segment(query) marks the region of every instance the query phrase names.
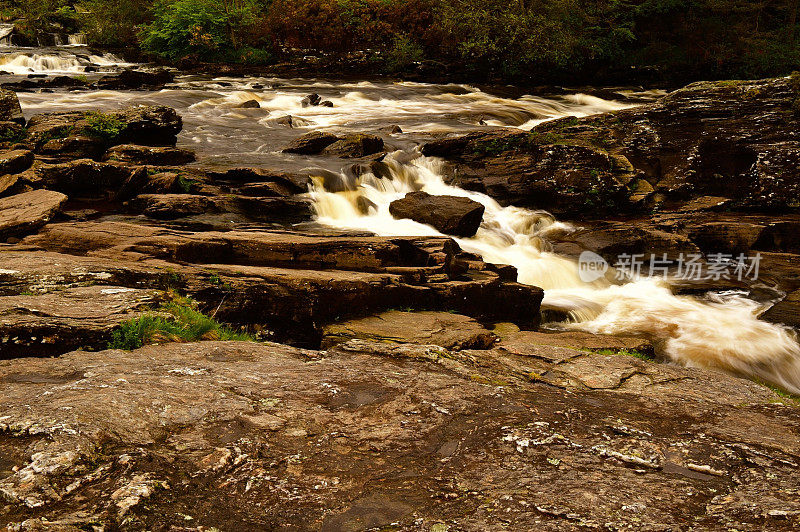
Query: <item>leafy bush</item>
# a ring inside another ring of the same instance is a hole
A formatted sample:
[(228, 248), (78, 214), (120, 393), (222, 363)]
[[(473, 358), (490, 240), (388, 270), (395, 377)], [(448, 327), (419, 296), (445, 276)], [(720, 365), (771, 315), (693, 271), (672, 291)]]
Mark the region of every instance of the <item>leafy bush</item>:
[(231, 48), (238, 48), (241, 43), (241, 36), (247, 27), (255, 22), (255, 6), (248, 0), (233, 0), (226, 2), (215, 0), (157, 0), (152, 9), (154, 20), (142, 30), (142, 47), (145, 51), (171, 59), (180, 59), (185, 57), (194, 56), (204, 60), (211, 60), (223, 57), (230, 53)]
[(416, 62), (421, 62), (424, 58), (424, 51), (419, 44), (407, 35), (399, 35), (395, 37), (394, 42), (387, 56), (387, 67), (389, 71), (396, 72), (405, 70)]
[(115, 48), (122, 48), (137, 42), (137, 27), (147, 21), (151, 0), (83, 0), (79, 5), (86, 12), (81, 15), (82, 30), (87, 34), (87, 39), (94, 45)]

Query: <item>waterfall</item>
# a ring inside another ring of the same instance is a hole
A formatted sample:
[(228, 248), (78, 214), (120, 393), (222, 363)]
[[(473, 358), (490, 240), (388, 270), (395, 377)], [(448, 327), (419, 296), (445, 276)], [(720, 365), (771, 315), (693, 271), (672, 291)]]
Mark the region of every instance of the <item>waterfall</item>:
[(87, 45), (87, 40), (86, 35), (82, 33), (77, 33), (79, 34), (74, 34), (68, 35), (68, 44), (72, 46), (83, 46)]
[(11, 46), (11, 37), (13, 33), (15, 28), (15, 24), (0, 24), (0, 47), (6, 47)]
[(79, 56), (66, 51), (39, 50), (41, 51), (16, 51), (12, 53), (0, 54), (0, 71), (18, 75), (26, 75), (30, 73), (77, 73), (84, 72), (88, 66), (98, 67), (106, 70), (129, 65), (111, 54), (83, 56)]
[(756, 317), (765, 309), (759, 304), (738, 294), (710, 295), (706, 300), (673, 294), (667, 281), (659, 278), (647, 278), (618, 283), (603, 277), (588, 283), (581, 280), (576, 261), (550, 252), (548, 236), (572, 229), (547, 213), (500, 205), (490, 197), (445, 184), (441, 176), (441, 161), (424, 157), (417, 153), (397, 152), (385, 158), (386, 165), (380, 176), (368, 172), (355, 178), (342, 174), (338, 183), (331, 184), (331, 174), (321, 173), (316, 177), (310, 191), (320, 223), (338, 228), (366, 230), (385, 236), (408, 236), (439, 235), (434, 228), (408, 220), (395, 220), (389, 212), (389, 203), (411, 191), (422, 190), (435, 195), (466, 196), (485, 205), (484, 221), (474, 238), (456, 239), (464, 250), (479, 254), (488, 262), (513, 265), (518, 269), (520, 282), (541, 287), (546, 291), (542, 307), (567, 313), (572, 319), (557, 325), (562, 328), (609, 334), (634, 334), (651, 338), (661, 355), (686, 366), (714, 368), (771, 382), (795, 393), (800, 393), (800, 348), (793, 333), (787, 328), (762, 321)]

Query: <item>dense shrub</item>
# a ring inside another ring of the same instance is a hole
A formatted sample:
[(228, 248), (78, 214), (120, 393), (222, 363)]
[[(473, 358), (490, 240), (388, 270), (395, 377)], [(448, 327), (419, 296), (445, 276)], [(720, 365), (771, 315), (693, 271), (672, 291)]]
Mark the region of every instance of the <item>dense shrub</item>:
[(137, 36), (138, 26), (147, 21), (148, 11), (151, 5), (151, 0), (84, 0), (81, 4), (83, 30), (92, 44), (112, 48), (122, 48), (137, 42)]
[(152, 8), (153, 21), (143, 28), (141, 44), (143, 50), (170, 59), (178, 59), (190, 56), (194, 56), (204, 60), (227, 59), (238, 49), (243, 46), (243, 37), (256, 20), (256, 5), (250, 0), (157, 0)]
[[(277, 59), (282, 51), (294, 49), (339, 53), (368, 49), (382, 53), (385, 70), (404, 71), (423, 59), (458, 65), (458, 72), (477, 77), (493, 76), (520, 81), (575, 79), (594, 82), (601, 73), (608, 80), (626, 81), (638, 72), (657, 72), (659, 78), (680, 80), (722, 77), (753, 77), (788, 73), (800, 65), (798, 0), (745, 1), (735, 0), (125, 0), (0, 0), (0, 12), (11, 17), (25, 17), (20, 30), (31, 37), (49, 24), (71, 27), (80, 21), (93, 44), (120, 47), (132, 44), (138, 27), (142, 50), (172, 60), (183, 58), (263, 64)], [(74, 3), (90, 12), (75, 18)]]

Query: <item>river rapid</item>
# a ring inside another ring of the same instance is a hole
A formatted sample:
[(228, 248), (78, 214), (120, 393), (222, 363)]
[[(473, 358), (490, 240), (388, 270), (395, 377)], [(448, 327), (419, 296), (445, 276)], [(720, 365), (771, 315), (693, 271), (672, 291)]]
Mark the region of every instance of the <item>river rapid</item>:
[[(581, 93), (508, 97), (472, 86), (365, 81), (349, 82), (261, 77), (214, 78), (199, 76), (183, 76), (161, 91), (85, 91), (28, 92), (19, 94), (26, 118), (36, 113), (85, 109), (111, 109), (134, 104), (167, 105), (176, 108), (185, 121), (178, 145), (195, 150), (203, 167), (259, 166), (287, 170), (316, 167), (339, 173), (346, 163), (338, 159), (281, 154), (280, 149), (297, 136), (310, 131), (379, 133), (394, 152), (385, 158), (392, 172), (382, 178), (368, 173), (350, 181), (346, 191), (326, 191), (319, 179), (309, 192), (323, 226), (371, 232), (381, 235), (437, 235), (436, 229), (408, 220), (395, 220), (389, 213), (389, 203), (414, 190), (469, 197), (487, 207), (482, 225), (474, 238), (457, 239), (465, 250), (479, 254), (489, 262), (515, 265), (521, 282), (536, 285), (545, 289), (544, 308), (565, 312), (571, 319), (544, 327), (643, 336), (653, 341), (659, 354), (673, 362), (689, 366), (717, 368), (778, 384), (791, 392), (800, 393), (800, 348), (791, 330), (759, 320), (757, 316), (768, 307), (736, 293), (711, 293), (703, 297), (674, 295), (669, 280), (644, 278), (615, 283), (604, 277), (588, 283), (581, 280), (575, 260), (551, 252), (550, 235), (574, 229), (547, 213), (501, 206), (486, 195), (460, 189), (444, 183), (441, 160), (423, 157), (416, 147), (434, 134), (468, 132), (487, 127), (529, 128), (541, 122), (567, 116), (583, 116), (622, 109), (662, 95), (657, 91), (644, 92), (616, 91), (609, 100)], [(2, 79), (31, 75), (80, 74), (95, 77), (128, 66), (114, 55), (91, 53), (80, 45), (53, 49), (0, 49), (0, 69), (8, 73)], [(332, 103), (332, 107), (303, 106), (300, 100), (311, 92)], [(364, 214), (359, 207), (365, 197), (375, 206)], [(255, 100), (258, 108), (240, 108), (241, 104)], [(286, 126), (286, 117), (291, 115), (293, 127)], [(395, 125), (403, 132), (391, 132)]]

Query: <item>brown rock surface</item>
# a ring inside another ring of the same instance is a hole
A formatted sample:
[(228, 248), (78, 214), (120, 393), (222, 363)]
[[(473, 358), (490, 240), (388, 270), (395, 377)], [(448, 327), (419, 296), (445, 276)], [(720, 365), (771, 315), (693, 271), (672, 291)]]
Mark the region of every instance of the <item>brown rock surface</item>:
[(59, 212), (67, 197), (59, 192), (44, 190), (36, 190), (19, 194), (0, 199), (0, 240), (4, 240), (10, 237), (18, 237), (35, 231), (51, 220), (55, 214)]
[(435, 196), (421, 191), (408, 193), (404, 198), (393, 201), (390, 205), (390, 212), (395, 218), (402, 219), (407, 218), (433, 227), (445, 234), (466, 237), (474, 236), (481, 224), (485, 208), (482, 204), (466, 197), (446, 196)]
[(797, 526), (797, 462), (800, 420), (797, 407), (780, 404), (768, 388), (720, 374), (648, 363), (627, 356), (604, 357), (575, 351), (562, 362), (545, 362), (534, 348), (524, 356), (482, 351), (451, 352), (439, 347), (385, 344), (353, 341), (325, 354), (282, 346), (215, 342), (153, 346), (136, 351), (74, 352), (56, 359), (24, 359), (0, 362), (0, 449), (0, 490), (8, 503), (0, 507), (0, 524), (31, 531), (45, 523), (52, 530), (99, 526), (129, 530), (155, 529), (356, 530), (391, 526), (400, 530), (458, 529), (574, 530), (577, 526), (668, 530), (680, 522), (698, 529), (789, 530)]
[(449, 349), (487, 349), (496, 341), (495, 335), (470, 317), (452, 313), (423, 311), (419, 312), (406, 312), (393, 310), (376, 315), (332, 324), (324, 328), (321, 348), (326, 349), (353, 339), (369, 340), (387, 343), (409, 343), (427, 345), (436, 345)]

